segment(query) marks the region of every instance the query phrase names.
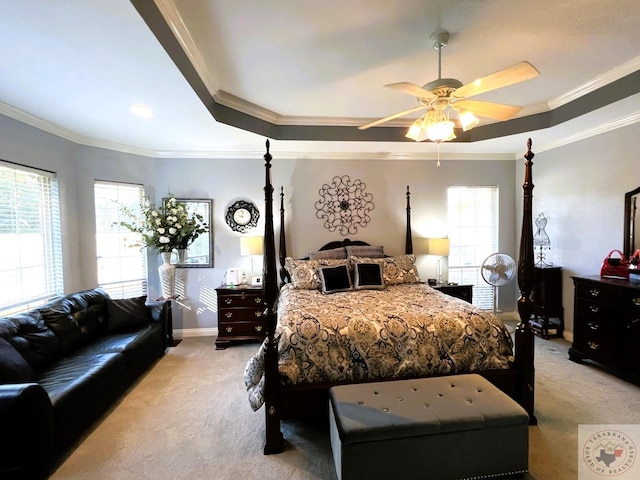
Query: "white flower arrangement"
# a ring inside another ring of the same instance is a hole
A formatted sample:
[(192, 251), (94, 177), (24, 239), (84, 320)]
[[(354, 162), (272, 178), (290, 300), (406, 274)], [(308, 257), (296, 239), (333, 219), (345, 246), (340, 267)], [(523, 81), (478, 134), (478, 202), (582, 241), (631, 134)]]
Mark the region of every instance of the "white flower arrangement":
[(209, 231), (209, 225), (204, 222), (202, 215), (194, 213), (189, 215), (185, 204), (177, 201), (173, 194), (170, 194), (161, 208), (157, 208), (147, 197), (140, 207), (142, 218), (126, 207), (121, 207), (122, 213), (129, 218), (131, 222), (121, 221), (120, 225), (141, 236), (141, 244), (160, 252), (170, 252), (174, 249), (186, 248), (202, 233)]

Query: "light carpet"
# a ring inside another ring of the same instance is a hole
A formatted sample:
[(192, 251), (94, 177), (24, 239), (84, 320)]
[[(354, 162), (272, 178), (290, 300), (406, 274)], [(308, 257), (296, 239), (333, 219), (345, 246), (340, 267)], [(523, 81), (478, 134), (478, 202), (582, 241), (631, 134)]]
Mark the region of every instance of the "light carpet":
[[(282, 454), (265, 456), (262, 452), (264, 437), (264, 408), (254, 413), (249, 406), (243, 382), (243, 372), (246, 361), (257, 349), (257, 343), (235, 345), (223, 350), (215, 350), (213, 337), (186, 338), (167, 353), (85, 437), (51, 477), (55, 480), (72, 479), (249, 479), (336, 480), (326, 424), (322, 422), (284, 422), (285, 450)], [(578, 424), (640, 424), (640, 387), (622, 380), (590, 364), (579, 365), (568, 360), (569, 343), (563, 340), (543, 340), (536, 337), (536, 414), (539, 425), (530, 427), (530, 480), (566, 480), (578, 478)]]

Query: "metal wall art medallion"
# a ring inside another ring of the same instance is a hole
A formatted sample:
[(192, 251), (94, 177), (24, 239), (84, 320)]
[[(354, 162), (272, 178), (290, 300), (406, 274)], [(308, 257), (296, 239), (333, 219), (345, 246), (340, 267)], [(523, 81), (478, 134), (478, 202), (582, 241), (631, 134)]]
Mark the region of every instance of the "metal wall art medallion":
[(337, 231), (344, 236), (357, 233), (358, 226), (364, 228), (371, 221), (369, 213), (375, 206), (372, 200), (372, 194), (365, 192), (366, 185), (359, 179), (351, 180), (348, 175), (334, 177), (331, 183), (323, 185), (319, 191), (320, 198), (315, 204), (317, 218), (324, 220), (324, 227), (332, 232)]

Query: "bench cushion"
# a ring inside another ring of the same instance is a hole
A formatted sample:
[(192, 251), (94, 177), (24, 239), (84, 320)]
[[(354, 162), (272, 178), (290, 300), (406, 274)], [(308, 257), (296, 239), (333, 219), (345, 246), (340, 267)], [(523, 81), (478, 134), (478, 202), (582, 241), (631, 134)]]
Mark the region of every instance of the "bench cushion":
[(446, 479), (473, 478), (526, 472), (528, 467), (528, 415), (523, 408), (481, 376), (474, 374), (346, 385), (333, 387), (330, 392), (331, 443), (339, 479), (380, 478), (391, 475), (401, 478), (431, 478)]

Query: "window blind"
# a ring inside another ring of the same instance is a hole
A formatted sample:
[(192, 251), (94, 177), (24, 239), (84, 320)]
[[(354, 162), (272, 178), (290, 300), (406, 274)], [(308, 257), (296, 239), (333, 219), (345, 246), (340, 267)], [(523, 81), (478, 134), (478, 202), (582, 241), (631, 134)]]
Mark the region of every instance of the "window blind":
[(472, 186), (460, 187), (448, 187), (448, 223), (450, 244), (449, 265), (449, 280), (461, 284), (474, 284), (473, 299), (474, 305), (484, 309), (493, 309), (493, 287), (486, 283), (481, 276), (481, 263), (491, 254), (498, 250), (499, 191), (497, 186), (479, 187)]
[(58, 186), (55, 174), (0, 161), (0, 234), (0, 251), (7, 253), (0, 265), (0, 315), (8, 315), (33, 308), (63, 293), (63, 272), (60, 217), (58, 199)]
[(100, 181), (96, 181), (94, 187), (96, 218), (96, 242), (98, 277), (99, 286), (105, 290), (112, 298), (126, 298), (144, 295), (147, 291), (147, 263), (146, 250), (140, 244), (140, 236), (119, 225), (121, 221), (131, 221), (122, 214), (122, 206), (135, 213), (140, 211), (140, 206), (144, 197), (144, 190), (142, 185)]

